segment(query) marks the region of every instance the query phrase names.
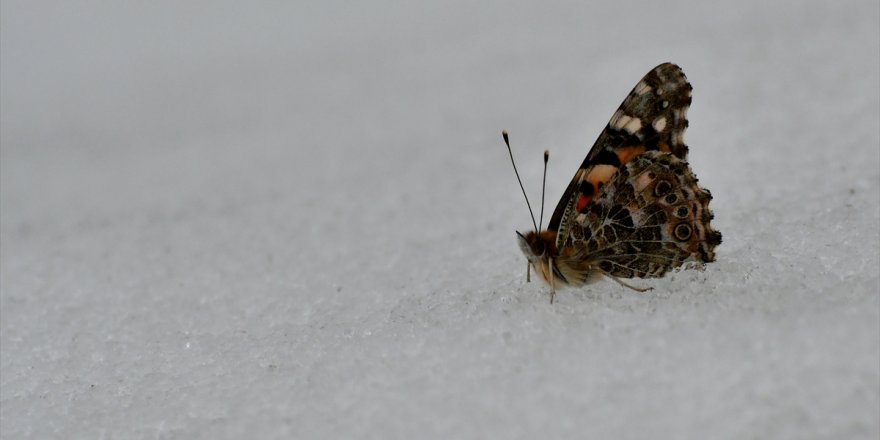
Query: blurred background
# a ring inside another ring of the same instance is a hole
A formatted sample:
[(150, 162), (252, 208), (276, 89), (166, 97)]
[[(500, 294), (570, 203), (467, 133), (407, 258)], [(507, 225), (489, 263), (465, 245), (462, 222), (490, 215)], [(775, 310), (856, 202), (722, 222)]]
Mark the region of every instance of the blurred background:
[[(0, 5), (0, 426), (3, 438), (161, 438), (320, 437), (525, 438), (529, 437), (660, 438), (874, 438), (880, 433), (880, 83), (880, 12), (876, 1), (612, 2), (259, 2), (54, 2), (4, 0)], [(609, 282), (561, 294), (550, 307), (544, 285), (526, 284), (513, 232), (531, 225), (499, 134), (506, 127), (533, 205), (540, 198), (541, 152), (551, 149), (546, 209), (551, 212), (573, 173), (621, 100), (642, 75), (666, 60), (681, 65), (695, 88), (688, 134), (693, 169), (715, 196), (712, 206), (725, 239), (713, 266), (649, 281), (653, 293), (640, 297)]]

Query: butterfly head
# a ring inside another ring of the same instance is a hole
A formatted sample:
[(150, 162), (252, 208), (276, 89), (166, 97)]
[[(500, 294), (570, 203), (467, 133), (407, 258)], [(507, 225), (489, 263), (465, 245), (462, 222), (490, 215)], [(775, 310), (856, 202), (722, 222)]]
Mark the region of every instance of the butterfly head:
[(552, 231), (546, 230), (539, 233), (534, 231), (530, 231), (524, 235), (517, 231), (518, 241), (521, 250), (530, 262), (533, 263), (555, 257), (556, 249), (555, 243), (556, 233)]
[[(545, 230), (539, 233), (534, 231), (529, 232), (524, 235), (517, 231), (519, 245), (521, 250), (526, 257), (530, 267), (545, 281), (551, 285), (551, 296), (552, 298), (554, 282), (552, 281), (555, 277), (558, 283), (567, 284), (565, 279), (555, 275), (556, 271), (554, 261), (557, 261), (558, 254), (555, 243), (556, 231)], [(529, 279), (527, 271), (527, 280)]]
[[(505, 129), (502, 135), (508, 150), (512, 164), (528, 208), (535, 230), (524, 235), (517, 231), (519, 247), (526, 257), (530, 267), (534, 267), (537, 273), (546, 281), (551, 284), (551, 304), (554, 291), (552, 280), (554, 276), (553, 262), (557, 256), (556, 239), (557, 231), (546, 230), (541, 232), (541, 225), (543, 221), (543, 212), (547, 165), (549, 157), (549, 150), (544, 150), (544, 176), (542, 180), (542, 192), (540, 221), (536, 223), (533, 212), (521, 180), (517, 171), (509, 141), (509, 135)], [(529, 279), (529, 273), (527, 269), (527, 282)]]

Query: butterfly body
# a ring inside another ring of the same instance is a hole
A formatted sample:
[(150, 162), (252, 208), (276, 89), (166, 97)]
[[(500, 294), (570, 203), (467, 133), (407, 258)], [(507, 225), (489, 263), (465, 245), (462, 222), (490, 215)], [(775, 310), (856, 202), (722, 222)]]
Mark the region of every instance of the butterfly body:
[(715, 260), (714, 247), (721, 243), (721, 234), (710, 227), (712, 214), (708, 207), (712, 194), (700, 187), (686, 160), (688, 148), (683, 141), (683, 134), (688, 124), (686, 114), (691, 102), (691, 86), (678, 66), (666, 62), (652, 70), (637, 84), (614, 114), (576, 173), (557, 206), (546, 230), (518, 234), (519, 245), (529, 264), (551, 287), (551, 302), (557, 286), (580, 286), (607, 277), (629, 287), (620, 278), (657, 278), (687, 262), (707, 263)]

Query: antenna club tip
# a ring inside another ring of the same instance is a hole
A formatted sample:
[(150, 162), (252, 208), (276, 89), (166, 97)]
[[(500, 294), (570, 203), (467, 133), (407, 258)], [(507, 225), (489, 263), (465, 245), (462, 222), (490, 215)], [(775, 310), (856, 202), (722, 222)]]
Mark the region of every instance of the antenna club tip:
[(549, 149), (545, 149), (543, 154), (544, 156), (544, 160), (547, 161), (549, 157)]

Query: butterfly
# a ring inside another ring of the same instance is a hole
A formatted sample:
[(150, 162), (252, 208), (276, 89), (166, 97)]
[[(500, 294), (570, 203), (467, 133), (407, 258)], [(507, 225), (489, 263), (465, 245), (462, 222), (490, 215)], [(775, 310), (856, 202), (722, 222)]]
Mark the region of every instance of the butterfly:
[[(536, 230), (523, 234), (517, 231), (519, 247), (527, 259), (527, 281), (532, 267), (550, 286), (550, 303), (554, 300), (557, 286), (581, 286), (606, 277), (638, 292), (651, 289), (632, 286), (621, 278), (657, 278), (687, 262), (706, 263), (715, 261), (715, 247), (721, 243), (722, 235), (710, 226), (713, 215), (708, 206), (712, 193), (700, 186), (687, 161), (688, 148), (682, 137), (688, 124), (686, 115), (692, 100), (692, 87), (679, 66), (665, 62), (648, 72), (636, 85), (613, 115), (575, 174), (556, 207), (545, 231), (531, 217)], [(503, 137), (513, 162), (508, 135), (505, 129)], [(544, 152), (545, 182), (549, 152)], [(540, 218), (543, 222), (543, 199)], [(514, 169), (522, 187), (514, 162)]]

